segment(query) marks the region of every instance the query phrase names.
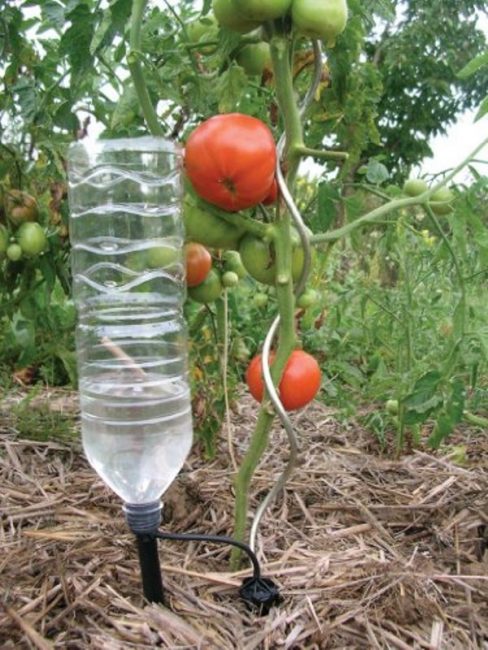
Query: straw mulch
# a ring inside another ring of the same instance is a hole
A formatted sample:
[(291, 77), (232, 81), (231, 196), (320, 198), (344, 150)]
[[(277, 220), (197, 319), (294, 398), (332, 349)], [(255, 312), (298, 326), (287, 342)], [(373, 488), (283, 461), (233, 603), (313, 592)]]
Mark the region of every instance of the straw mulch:
[[(208, 544), (160, 543), (160, 555), (171, 608), (143, 605), (134, 541), (122, 518), (119, 501), (102, 485), (75, 445), (21, 440), (3, 416), (0, 454), (1, 554), (0, 648), (126, 649), (130, 648), (307, 649), (343, 648), (456, 649), (488, 648), (488, 441), (485, 432), (464, 430), (452, 442), (467, 446), (468, 462), (462, 466), (452, 463), (446, 450), (435, 455), (419, 450), (397, 461), (379, 455), (370, 436), (359, 428), (341, 426), (325, 408), (316, 404), (294, 417), (303, 448), (302, 462), (284, 496), (265, 517), (258, 541), (264, 574), (279, 583), (284, 602), (263, 619), (247, 611), (236, 594), (242, 578), (250, 572), (228, 573), (228, 549)], [(171, 531), (198, 531), (221, 535), (231, 533), (233, 501), (231, 472), (224, 435), (216, 461), (205, 464), (194, 452), (183, 472), (166, 497), (166, 528)], [(253, 485), (252, 512), (282, 466), (286, 453), (283, 434), (278, 428)], [(244, 399), (231, 419), (237, 455), (242, 452), (256, 416), (255, 406)]]

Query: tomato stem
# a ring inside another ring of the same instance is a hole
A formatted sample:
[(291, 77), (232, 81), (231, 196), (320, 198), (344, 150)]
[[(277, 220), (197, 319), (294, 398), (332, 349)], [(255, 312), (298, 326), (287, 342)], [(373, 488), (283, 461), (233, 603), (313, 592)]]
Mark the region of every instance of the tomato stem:
[(161, 126), (157, 115), (151, 100), (144, 76), (140, 61), (141, 57), (141, 29), (144, 11), (148, 0), (134, 0), (132, 10), (131, 21), (130, 38), (129, 42), (130, 50), (127, 57), (127, 61), (134, 85), (145, 120), (152, 135), (157, 136), (163, 136), (164, 132)]
[[(271, 375), (274, 385), (278, 386), (288, 359), (295, 346), (296, 340), (294, 312), (295, 300), (293, 291), (291, 217), (288, 211), (282, 212), (277, 204), (275, 223), (272, 233), (276, 260), (276, 289), (280, 320), (279, 338), (277, 352), (271, 368)], [(271, 51), (276, 84), (278, 104), (283, 116), (286, 137), (285, 154), (288, 172), (287, 177), (288, 186), (293, 185), (300, 160), (300, 153), (296, 154), (296, 149), (303, 145), (303, 133), (300, 115), (294, 91), (290, 57), (290, 41), (286, 37), (274, 35), (271, 40)], [(257, 423), (252, 435), (250, 443), (235, 479), (236, 500), (235, 505), (235, 523), (234, 536), (239, 542), (244, 539), (248, 507), (249, 489), (253, 475), (267, 446), (271, 426), (275, 417), (274, 411), (270, 406), (266, 393), (260, 408)], [(238, 568), (241, 555), (239, 548), (234, 548), (231, 555), (231, 569)]]

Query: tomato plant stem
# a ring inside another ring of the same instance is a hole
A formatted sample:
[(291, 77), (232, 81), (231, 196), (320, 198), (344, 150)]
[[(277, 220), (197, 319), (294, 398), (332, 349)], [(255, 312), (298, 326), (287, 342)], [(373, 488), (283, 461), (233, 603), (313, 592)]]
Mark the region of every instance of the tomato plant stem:
[(317, 158), (322, 160), (343, 161), (348, 159), (349, 155), (347, 152), (339, 151), (324, 150), (312, 149), (308, 147), (302, 145), (295, 148), (295, 153), (303, 157), (312, 157)]
[[(276, 222), (273, 232), (273, 240), (276, 258), (276, 290), (280, 319), (279, 340), (276, 355), (271, 370), (273, 385), (278, 386), (283, 372), (296, 341), (294, 315), (295, 300), (293, 291), (291, 219), (289, 211), (281, 212), (278, 205), (275, 218)], [(290, 60), (290, 42), (286, 37), (274, 36), (271, 42), (272, 58), (276, 83), (278, 102), (284, 121), (286, 139), (285, 150), (287, 172), (287, 183), (289, 187), (293, 185), (301, 156), (294, 150), (303, 143), (301, 119), (294, 91)], [(270, 429), (275, 416), (265, 393), (256, 424), (249, 447), (243, 459), (235, 481), (236, 498), (235, 507), (235, 525), (234, 534), (237, 541), (242, 541), (245, 535), (249, 488), (252, 477), (267, 446)], [(231, 568), (236, 569), (239, 564), (241, 553), (236, 547), (231, 554)]]
[(141, 30), (143, 15), (148, 0), (134, 0), (132, 9), (130, 39), (130, 49), (127, 59), (128, 65), (143, 114), (150, 131), (154, 136), (162, 136), (164, 133), (151, 100), (144, 76), (140, 60), (141, 52)]

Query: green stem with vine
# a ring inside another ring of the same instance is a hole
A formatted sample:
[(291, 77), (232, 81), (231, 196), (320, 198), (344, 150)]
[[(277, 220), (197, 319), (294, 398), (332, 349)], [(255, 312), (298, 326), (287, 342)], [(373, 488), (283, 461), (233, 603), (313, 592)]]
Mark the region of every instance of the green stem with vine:
[[(271, 370), (274, 386), (278, 385), (289, 357), (296, 344), (294, 313), (295, 301), (293, 293), (291, 219), (290, 214), (286, 211), (281, 213), (278, 207), (275, 223), (270, 230), (276, 257), (276, 290), (280, 321), (278, 346)], [(285, 152), (288, 171), (286, 180), (289, 187), (293, 186), (298, 168), (301, 154), (296, 152), (303, 143), (302, 126), (294, 92), (290, 61), (290, 42), (286, 36), (275, 35), (271, 40), (271, 51), (276, 83), (278, 103), (283, 117), (286, 137)], [(236, 494), (235, 507), (234, 537), (241, 542), (245, 536), (248, 505), (249, 489), (253, 475), (268, 444), (269, 434), (275, 415), (266, 394), (259, 412), (257, 423), (252, 435), (250, 443), (235, 479), (235, 488)], [(241, 555), (240, 550), (234, 548), (231, 557), (231, 569), (238, 568)]]
[(373, 210), (350, 223), (342, 227), (323, 233), (312, 236), (310, 241), (314, 245), (319, 245), (326, 242), (337, 240), (348, 235), (358, 228), (370, 224), (375, 223), (380, 219), (386, 215), (401, 208), (410, 207), (417, 205), (428, 205), (432, 195), (439, 189), (443, 187), (459, 173), (488, 143), (488, 138), (486, 138), (450, 173), (440, 182), (433, 186), (425, 192), (415, 197), (407, 197), (393, 200)]

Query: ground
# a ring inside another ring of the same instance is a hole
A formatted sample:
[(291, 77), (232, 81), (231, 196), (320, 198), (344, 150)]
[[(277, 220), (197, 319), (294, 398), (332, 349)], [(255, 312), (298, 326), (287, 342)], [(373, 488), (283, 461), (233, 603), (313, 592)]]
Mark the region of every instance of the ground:
[[(208, 544), (160, 542), (160, 556), (170, 609), (143, 603), (134, 541), (125, 524), (119, 500), (106, 489), (86, 462), (77, 441), (32, 441), (25, 437), (26, 424), (12, 405), (19, 397), (4, 399), (0, 424), (0, 536), (3, 552), (0, 562), (0, 580), (3, 590), (0, 612), (0, 647), (125, 650), (129, 648), (275, 649), (382, 648), (416, 649), (488, 648), (488, 442), (485, 431), (464, 429), (457, 432), (450, 444), (467, 446), (465, 458), (451, 448), (434, 453), (421, 449), (396, 460), (380, 453), (371, 436), (357, 425), (341, 425), (325, 407), (316, 403), (293, 417), (302, 443), (302, 460), (284, 495), (264, 518), (257, 543), (264, 574), (279, 584), (284, 601), (264, 618), (251, 613), (238, 598), (238, 587), (249, 571), (228, 572), (228, 549)], [(228, 432), (224, 430), (215, 460), (203, 462), (197, 446), (165, 499), (165, 530), (184, 531), (230, 534), (232, 525), (232, 472), (228, 451)], [(280, 471), (287, 455), (282, 431), (276, 430), (268, 453), (256, 475), (251, 502), (251, 514)], [(256, 416), (255, 405), (244, 398), (232, 416), (230, 434), (238, 457), (242, 452)], [(42, 390), (28, 406), (28, 413), (47, 408), (73, 416), (73, 394)]]

